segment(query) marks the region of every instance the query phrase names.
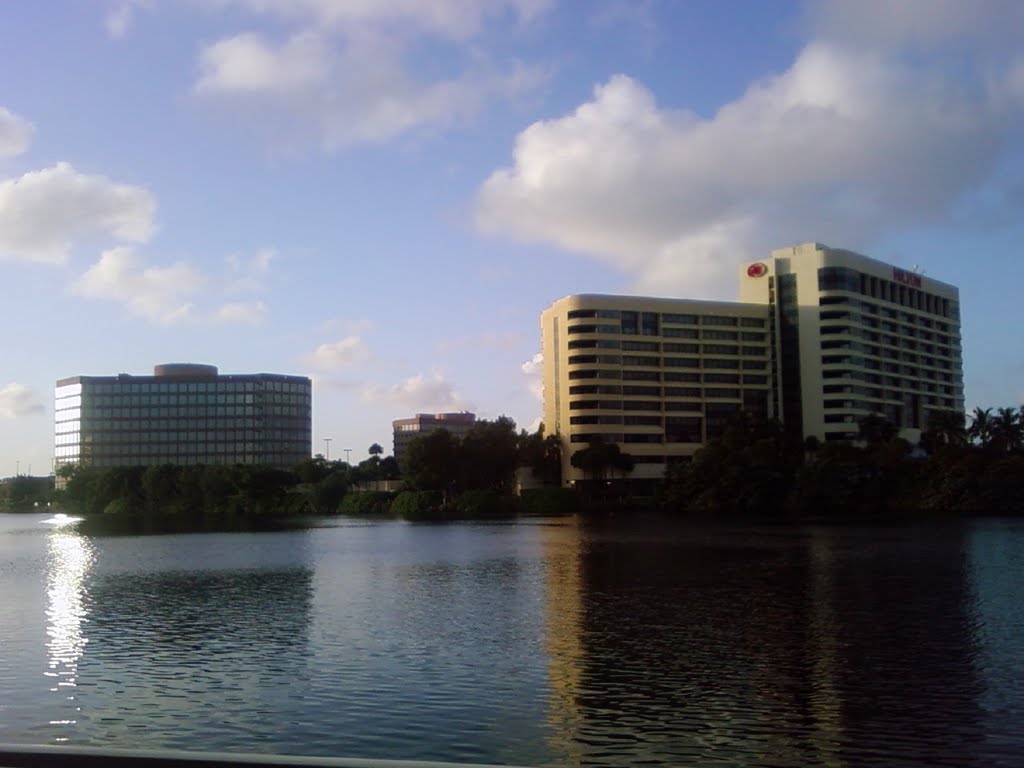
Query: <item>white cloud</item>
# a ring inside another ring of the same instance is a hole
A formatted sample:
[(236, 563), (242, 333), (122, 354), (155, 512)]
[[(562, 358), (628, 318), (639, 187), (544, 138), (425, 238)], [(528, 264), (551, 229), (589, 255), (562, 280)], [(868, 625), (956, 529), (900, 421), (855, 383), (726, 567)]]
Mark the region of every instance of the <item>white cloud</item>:
[(452, 384), (439, 374), (435, 373), (430, 376), (418, 375), (407, 379), (403, 382), (390, 388), (384, 388), (374, 385), (364, 387), (362, 395), (365, 401), (386, 404), (401, 408), (409, 412), (437, 412), (467, 410), (473, 410), (472, 406), (455, 390)]
[[(508, 98), (533, 88), (544, 79), (541, 70), (520, 65), (495, 66), (479, 49), (466, 46), (487, 24), (534, 18), (548, 5), (531, 0), (481, 3), (474, 0), (407, 1), (387, 3), (365, 2), (280, 2), (257, 0), (227, 0), (221, 5), (236, 5), (253, 13), (277, 15), (300, 25), (280, 39), (249, 31), (223, 38), (201, 49), (195, 93), (210, 104), (243, 114), (248, 126), (255, 125), (270, 138), (287, 143), (309, 140), (330, 151), (350, 144), (383, 142), (422, 127), (446, 127), (468, 118), (492, 99)], [(442, 48), (426, 67), (411, 60), (413, 51), (423, 41)], [(437, 61), (451, 62), (449, 72), (438, 71)]]
[(11, 383), (0, 389), (0, 419), (13, 419), (23, 416), (45, 412), (45, 408), (38, 394), (24, 385), (16, 383)]
[(989, 180), (1000, 159), (1020, 146), (1024, 130), (1024, 81), (1010, 63), (952, 75), (939, 66), (926, 67), (876, 48), (862, 49), (821, 40), (807, 45), (787, 71), (752, 84), (744, 94), (707, 119), (684, 110), (661, 107), (643, 84), (620, 74), (595, 89), (593, 98), (565, 117), (534, 123), (517, 136), (512, 166), (494, 171), (478, 192), (476, 215), (480, 229), (526, 241), (550, 243), (595, 258), (634, 276), (633, 291), (711, 297), (735, 295), (735, 263), (799, 241), (818, 240), (854, 248), (863, 247), (881, 233), (945, 220), (964, 195)]
[(32, 124), (15, 114), (0, 106), (0, 158), (17, 156), (27, 149), (34, 131)]
[(69, 163), (59, 163), (53, 167), (24, 174), (19, 178), (0, 181), (0, 258), (15, 258), (40, 262), (61, 263), (74, 243), (82, 238), (103, 237), (132, 242), (146, 241), (152, 233), (155, 203), (148, 191), (140, 187), (115, 183), (104, 177), (78, 173)]
[(200, 57), (201, 74), (195, 89), (200, 96), (218, 97), (252, 117), (258, 115), (261, 129), (278, 140), (311, 139), (329, 151), (349, 144), (383, 142), (423, 126), (447, 127), (475, 113), (488, 99), (513, 95), (533, 87), (542, 79), (538, 70), (517, 66), (502, 72), (485, 65), (447, 79), (422, 83), (409, 72), (403, 59), (403, 45), (396, 39), (367, 35), (340, 46), (316, 32), (302, 32), (277, 45), (256, 34), (248, 33), (222, 40), (204, 49)]
[(284, 44), (275, 48), (255, 33), (245, 33), (213, 43), (203, 50), (200, 57), (201, 76), (195, 87), (198, 92), (274, 93), (284, 95), (301, 88), (316, 88), (322, 86), (329, 72), (329, 52), (323, 40), (317, 35), (308, 33), (295, 36)]
[(958, 0), (838, 0), (820, 0), (807, 5), (808, 25), (815, 35), (828, 40), (865, 47), (904, 48), (923, 50), (966, 48), (977, 56), (1019, 50), (1021, 31), (1024, 27), (1024, 5), (1017, 0), (987, 0), (980, 6)]
[(133, 23), (137, 11), (152, 8), (151, 0), (118, 0), (108, 12), (105, 19), (105, 25), (109, 35), (114, 38), (120, 38), (125, 36)]
[(193, 317), (194, 308), (191, 299), (204, 285), (204, 276), (194, 267), (181, 263), (166, 267), (144, 267), (139, 258), (130, 248), (122, 247), (105, 251), (97, 262), (72, 285), (72, 292), (91, 298), (116, 301), (124, 304), (131, 313), (160, 324), (171, 324)]
[(537, 352), (532, 358), (521, 365), (521, 370), (527, 377), (529, 390), (537, 399), (542, 401), (543, 397), (543, 353)]
[(227, 257), (226, 262), (228, 273), (225, 288), (226, 294), (253, 293), (260, 293), (266, 290), (265, 280), (270, 270), (270, 265), (277, 256), (276, 250), (272, 248), (263, 248), (252, 257), (247, 259), (238, 254), (232, 254)]
[(359, 335), (350, 335), (338, 341), (319, 345), (309, 357), (309, 362), (315, 367), (328, 370), (349, 367), (363, 362), (369, 358), (369, 351)]
[[(165, 325), (187, 322), (198, 324), (214, 324), (223, 323), (257, 325), (264, 319), (267, 309), (262, 301), (231, 301), (217, 305), (224, 297), (240, 292), (241, 288), (253, 290), (253, 285), (241, 286), (237, 276), (228, 280), (216, 279), (192, 264), (180, 262), (164, 267), (146, 265), (141, 257), (128, 246), (106, 250), (95, 263), (69, 287), (72, 293), (89, 298), (120, 303), (131, 313), (155, 323)], [(253, 260), (245, 261), (236, 256), (227, 258), (233, 270), (256, 271), (264, 268), (270, 262), (266, 252), (260, 252)]]
[(550, 0), (428, 0), (388, 0), (384, 2), (377, 0), (214, 0), (218, 5), (239, 7), (256, 14), (270, 14), (306, 23), (314, 23), (324, 27), (382, 25), (396, 26), (456, 39), (463, 39), (478, 34), (488, 19), (511, 15), (521, 22), (529, 21), (547, 10), (551, 5)]

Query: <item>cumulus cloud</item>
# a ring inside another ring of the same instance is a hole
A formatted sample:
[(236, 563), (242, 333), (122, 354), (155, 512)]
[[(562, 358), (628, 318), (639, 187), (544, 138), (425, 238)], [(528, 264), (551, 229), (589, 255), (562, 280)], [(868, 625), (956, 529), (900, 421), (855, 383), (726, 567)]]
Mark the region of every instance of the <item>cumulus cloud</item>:
[(72, 286), (72, 292), (91, 298), (116, 301), (124, 304), (131, 313), (160, 324), (166, 325), (190, 318), (195, 310), (190, 300), (202, 287), (205, 281), (203, 275), (193, 266), (181, 263), (166, 267), (145, 267), (136, 253), (131, 248), (121, 247), (105, 251), (98, 262), (88, 269)]
[(472, 406), (456, 391), (451, 383), (438, 373), (427, 376), (420, 374), (407, 379), (399, 384), (389, 388), (372, 385), (364, 387), (362, 395), (365, 401), (386, 404), (415, 412), (437, 412), (467, 410), (473, 410)]
[(74, 243), (82, 238), (102, 237), (131, 242), (143, 242), (152, 235), (155, 203), (148, 191), (140, 187), (116, 183), (102, 176), (78, 173), (70, 164), (61, 162), (50, 168), (27, 173), (18, 178), (0, 181), (0, 257), (52, 263), (62, 263)]
[(551, 244), (592, 257), (634, 276), (633, 290), (716, 298), (735, 293), (735, 263), (796, 242), (819, 240), (855, 248), (890, 230), (944, 220), (966, 193), (989, 179), (1000, 159), (1020, 143), (1024, 121), (1024, 81), (1012, 63), (959, 77), (876, 48), (850, 46), (823, 39), (808, 44), (785, 72), (757, 82), (709, 118), (661, 105), (642, 83), (621, 74), (596, 87), (592, 98), (566, 116), (532, 124), (517, 136), (511, 166), (495, 171), (479, 189), (475, 216), (482, 231)]
[(310, 356), (309, 361), (315, 367), (329, 370), (350, 367), (369, 359), (369, 351), (359, 335), (350, 335), (338, 341), (319, 345)]
[(519, 18), (531, 18), (546, 4), (533, 2), (478, 3), (465, 1), (377, 3), (325, 2), (283, 3), (254, 1), (230, 2), (255, 13), (270, 13), (298, 21), (303, 25), (280, 40), (250, 30), (215, 41), (200, 51), (196, 94), (252, 118), (258, 116), (258, 126), (277, 140), (313, 140), (328, 150), (355, 143), (384, 142), (421, 126), (446, 127), (475, 113), (492, 98), (506, 98), (534, 87), (544, 78), (541, 70), (517, 65), (494, 67), (476, 50), (465, 67), (429, 79), (417, 74), (417, 67), (409, 61), (414, 41), (428, 40), (447, 49), (445, 58), (458, 59), (461, 39), (475, 35), (490, 18), (513, 14)]
[(527, 377), (529, 391), (539, 400), (543, 400), (543, 353), (537, 352), (532, 358), (521, 365), (521, 370)]
[(258, 273), (269, 264), (271, 249), (261, 252), (248, 261), (236, 255), (228, 258), (230, 275), (226, 278), (209, 274), (193, 264), (180, 261), (170, 266), (153, 266), (146, 263), (144, 258), (130, 247), (120, 247), (104, 251), (99, 260), (69, 286), (72, 293), (89, 298), (120, 303), (132, 314), (162, 325), (181, 323), (212, 324), (222, 323), (256, 325), (264, 319), (268, 308), (259, 300), (224, 301), (226, 297), (242, 292), (255, 292), (262, 289), (262, 285), (240, 275)]
[(0, 419), (14, 419), (22, 416), (40, 413), (46, 411), (38, 394), (24, 385), (16, 383), (11, 383), (0, 389)]
[(32, 124), (15, 114), (0, 106), (0, 158), (17, 156), (27, 149), (34, 130)]

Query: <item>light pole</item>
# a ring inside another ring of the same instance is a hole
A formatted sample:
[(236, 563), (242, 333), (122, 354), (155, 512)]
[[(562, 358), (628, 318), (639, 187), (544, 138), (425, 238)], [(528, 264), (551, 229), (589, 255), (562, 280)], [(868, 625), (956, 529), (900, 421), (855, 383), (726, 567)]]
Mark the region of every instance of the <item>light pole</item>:
[(330, 454), (329, 450), (330, 444), (333, 438), (329, 437), (326, 437), (322, 439), (325, 444), (325, 455), (326, 461), (330, 462)]
[(350, 448), (347, 448), (343, 449), (346, 456), (346, 464), (350, 464), (350, 454), (351, 450)]

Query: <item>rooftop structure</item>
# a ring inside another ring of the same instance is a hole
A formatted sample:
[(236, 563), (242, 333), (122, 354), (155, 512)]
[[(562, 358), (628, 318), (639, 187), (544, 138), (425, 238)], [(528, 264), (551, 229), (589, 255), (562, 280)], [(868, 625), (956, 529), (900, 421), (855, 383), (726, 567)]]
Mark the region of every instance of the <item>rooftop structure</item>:
[(432, 432), (437, 429), (445, 429), (454, 436), (461, 437), (468, 433), (476, 422), (475, 414), (468, 412), (449, 412), (451, 413), (419, 414), (409, 418), (393, 420), (393, 455), (400, 467), (403, 467), (403, 454), (407, 446), (415, 437)]

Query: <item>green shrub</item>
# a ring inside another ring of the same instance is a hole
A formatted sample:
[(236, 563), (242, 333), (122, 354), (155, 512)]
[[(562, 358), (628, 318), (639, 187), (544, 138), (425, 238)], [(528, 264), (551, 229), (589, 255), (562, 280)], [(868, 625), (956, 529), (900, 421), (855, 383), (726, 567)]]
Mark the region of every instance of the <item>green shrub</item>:
[(534, 515), (564, 515), (573, 514), (579, 511), (580, 505), (579, 495), (574, 488), (549, 487), (541, 487), (532, 489), (523, 490), (520, 499), (520, 506), (523, 514)]
[(351, 491), (344, 496), (339, 509), (339, 514), (354, 516), (367, 516), (388, 514), (394, 494), (385, 492), (363, 491)]
[(478, 519), (515, 517), (519, 511), (518, 499), (514, 496), (504, 495), (491, 490), (471, 490), (463, 493), (456, 497), (450, 507), (449, 519)]
[(390, 511), (392, 515), (408, 520), (442, 519), (443, 515), (441, 508), (441, 494), (436, 491), (403, 491), (397, 495), (391, 504)]

